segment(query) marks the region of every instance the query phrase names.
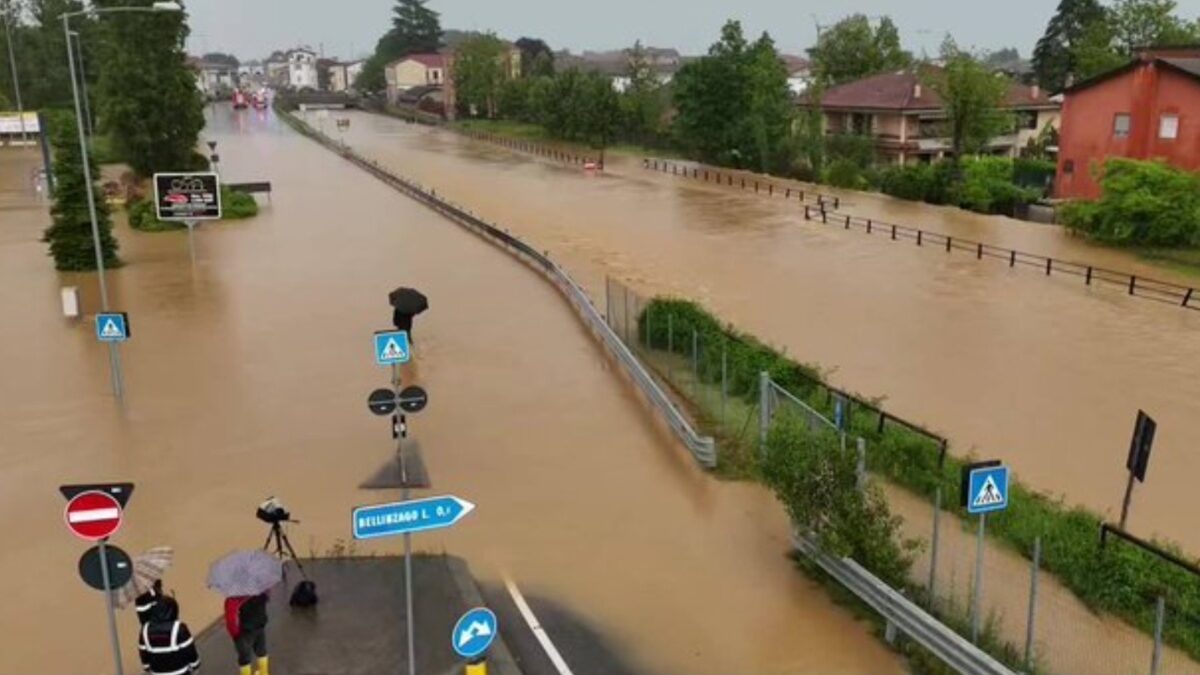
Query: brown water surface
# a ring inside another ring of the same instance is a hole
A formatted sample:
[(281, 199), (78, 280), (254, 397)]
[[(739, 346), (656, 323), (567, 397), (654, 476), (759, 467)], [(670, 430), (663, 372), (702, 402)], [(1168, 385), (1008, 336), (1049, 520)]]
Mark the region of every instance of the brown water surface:
[[(416, 536), (417, 548), (463, 555), (485, 580), (510, 574), (528, 594), (553, 600), (586, 619), (632, 663), (654, 673), (748, 674), (901, 672), (897, 659), (788, 561), (788, 524), (773, 498), (757, 486), (717, 483), (662, 433), (553, 288), (513, 260), (278, 124), (272, 116), (219, 107), (205, 135), (218, 141), (225, 180), (272, 180), (274, 200), (257, 219), (199, 227), (193, 267), (184, 233), (146, 234), (117, 229), (126, 266), (108, 275), (114, 308), (130, 312), (133, 339), (122, 348), (128, 393), (123, 407), (109, 397), (106, 352), (95, 340), (90, 320), (64, 320), (58, 307), (60, 285), (80, 284), (88, 314), (98, 309), (93, 275), (57, 275), (38, 238), (48, 216), (11, 176), (28, 171), (36, 157), (0, 152), (0, 174), (14, 197), (0, 205), (0, 309), (18, 319), (0, 323), (0, 470), (5, 552), (0, 558), (0, 673), (111, 673), (101, 597), (78, 580), (75, 563), (87, 546), (66, 533), (58, 484), (128, 479), (138, 484), (115, 544), (133, 553), (161, 543), (176, 546), (178, 562), (166, 578), (196, 628), (218, 617), (220, 600), (202, 587), (208, 562), (231, 549), (260, 546), (266, 530), (254, 517), (255, 504), (270, 494), (280, 496), (302, 522), (290, 531), (301, 554), (329, 552), (349, 537), (350, 507), (397, 497), (355, 488), (392, 456), (387, 422), (368, 414), (364, 397), (388, 378), (372, 361), (370, 333), (387, 325), (386, 292), (399, 283), (421, 287), (433, 306), (416, 324), (416, 366), (406, 376), (430, 390), (430, 407), (409, 420), (430, 467), (436, 493), (455, 493), (479, 505), (456, 529)], [(120, 616), (127, 670), (134, 670), (133, 615)], [(421, 648), (448, 649), (440, 635), (417, 635)], [(392, 539), (356, 550), (396, 553), (401, 542)], [(485, 176), (494, 166), (470, 160)]]

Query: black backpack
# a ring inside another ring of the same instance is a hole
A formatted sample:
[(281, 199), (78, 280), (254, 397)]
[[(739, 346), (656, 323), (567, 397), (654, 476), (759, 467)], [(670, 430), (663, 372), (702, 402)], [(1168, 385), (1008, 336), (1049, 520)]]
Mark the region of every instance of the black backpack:
[(292, 607), (301, 608), (308, 608), (317, 605), (319, 600), (314, 582), (306, 579), (299, 582), (293, 590), (289, 603)]

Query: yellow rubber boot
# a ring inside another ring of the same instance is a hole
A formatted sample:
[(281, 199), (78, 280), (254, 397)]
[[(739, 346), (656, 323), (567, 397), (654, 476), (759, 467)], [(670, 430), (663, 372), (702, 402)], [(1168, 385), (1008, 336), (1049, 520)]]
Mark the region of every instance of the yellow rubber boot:
[(269, 675), (269, 658), (265, 656), (257, 659), (256, 665), (257, 671), (257, 675)]
[(239, 675), (252, 675), (252, 665), (239, 666)]

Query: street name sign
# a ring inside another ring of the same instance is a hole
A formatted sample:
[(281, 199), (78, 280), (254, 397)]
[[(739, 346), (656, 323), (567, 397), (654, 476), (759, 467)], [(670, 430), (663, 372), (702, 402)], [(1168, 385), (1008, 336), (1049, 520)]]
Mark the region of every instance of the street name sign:
[(407, 331), (379, 331), (374, 334), (374, 347), (375, 357), (378, 365), (384, 366), (407, 363), (411, 357), (411, 351)]
[(498, 633), (498, 621), (496, 616), (490, 609), (479, 607), (468, 610), (456, 623), (451, 636), (452, 646), (455, 652), (464, 658), (473, 659), (482, 655), (492, 644)]
[(109, 537), (120, 528), (123, 513), (121, 505), (117, 498), (106, 492), (98, 491), (86, 491), (72, 497), (65, 508), (64, 518), (68, 527), (76, 536), (89, 541), (98, 541)]
[(154, 173), (156, 213), (159, 220), (170, 221), (191, 221), (220, 219), (222, 214), (219, 177), (214, 173)]
[(127, 313), (97, 313), (95, 323), (97, 339), (102, 342), (124, 342), (130, 338), (130, 326)]
[(450, 527), (474, 510), (475, 505), (455, 496), (440, 496), (429, 498), (357, 507), (352, 512), (353, 539), (368, 539), (420, 532)]
[(968, 483), (968, 496), (967, 511), (971, 514), (981, 514), (1004, 510), (1008, 507), (1009, 487), (1009, 472), (1008, 467), (1002, 465), (977, 468), (971, 471)]

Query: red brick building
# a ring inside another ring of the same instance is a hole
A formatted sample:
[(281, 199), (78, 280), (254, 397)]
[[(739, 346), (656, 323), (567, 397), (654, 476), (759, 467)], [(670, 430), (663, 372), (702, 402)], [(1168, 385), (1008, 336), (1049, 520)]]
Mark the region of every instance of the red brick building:
[(1139, 159), (1161, 158), (1176, 166), (1189, 170), (1200, 170), (1200, 47), (1145, 49), (1128, 65), (1068, 87), (1064, 93), (1055, 193), (1057, 197), (1093, 199), (1102, 195), (1096, 176), (1109, 156), (1118, 156)]

